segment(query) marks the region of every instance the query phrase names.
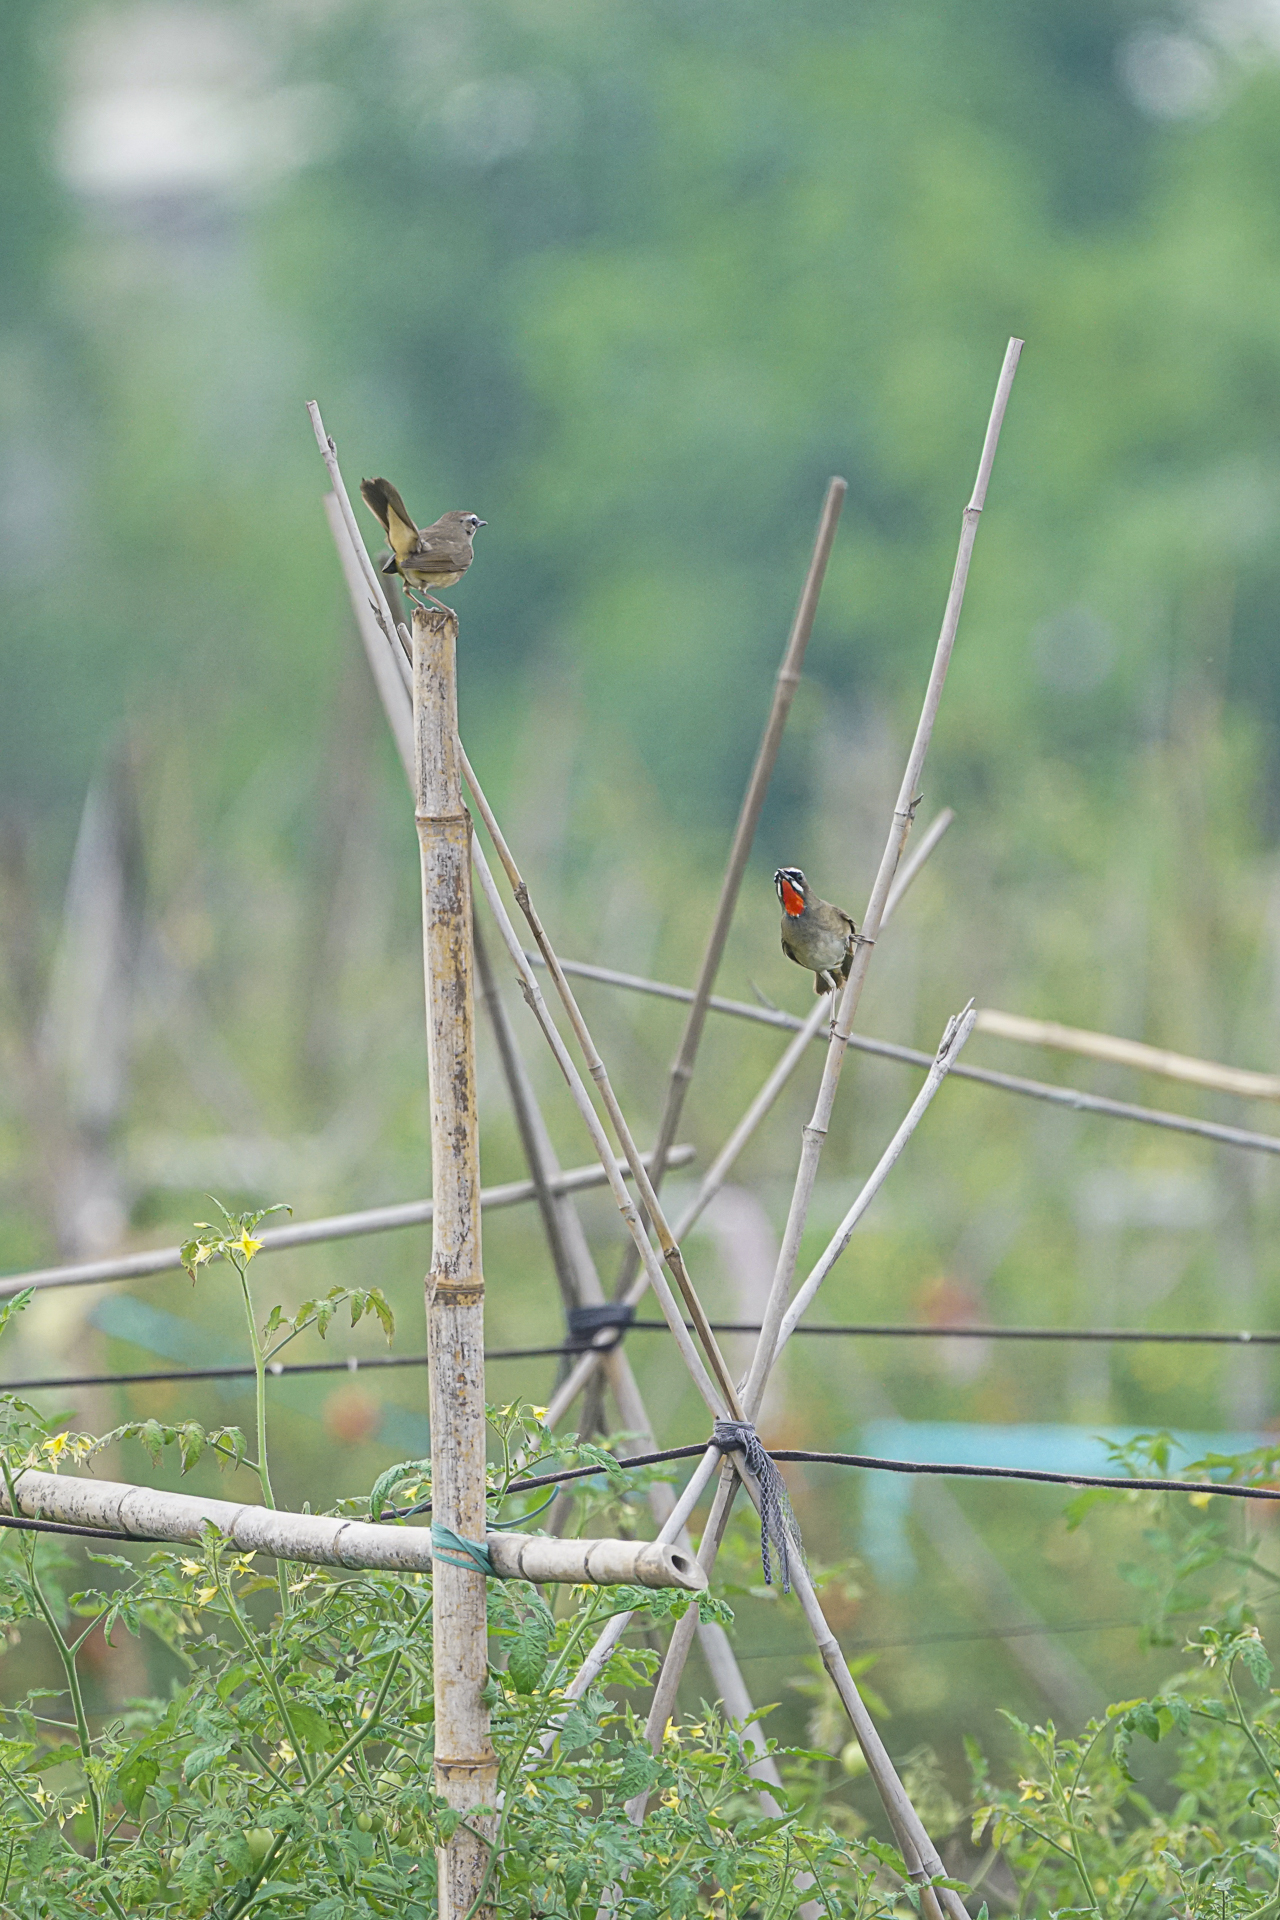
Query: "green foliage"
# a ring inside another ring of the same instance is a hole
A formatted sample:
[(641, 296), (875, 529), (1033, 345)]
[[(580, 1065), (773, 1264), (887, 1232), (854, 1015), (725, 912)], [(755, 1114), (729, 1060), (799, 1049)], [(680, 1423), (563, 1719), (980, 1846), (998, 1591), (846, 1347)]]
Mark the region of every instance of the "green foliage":
[[(8, 1533), (0, 1543), (0, 1586), (7, 1623), (43, 1623), (67, 1663), (72, 1712), (37, 1694), (0, 1714), (0, 1850), (7, 1910), (23, 1917), (85, 1910), (234, 1917), (253, 1905), (284, 1915), (368, 1913), (424, 1917), (434, 1909), (433, 1847), (447, 1839), (455, 1819), (435, 1792), (432, 1774), (431, 1588), (429, 1580), (302, 1569), (291, 1581), (289, 1610), (264, 1615), (258, 1602), (277, 1588), (210, 1531), (200, 1550), (150, 1552), (138, 1567), (120, 1556), (92, 1555), (120, 1584), (66, 1592), (64, 1546)], [(503, 1770), (490, 1893), (505, 1913), (520, 1916), (598, 1904), (610, 1883), (625, 1877), (629, 1911), (694, 1915), (717, 1886), (727, 1913), (792, 1913), (806, 1895), (794, 1884), (800, 1870), (815, 1874), (830, 1900), (871, 1915), (889, 1907), (870, 1887), (875, 1865), (827, 1826), (759, 1815), (740, 1737), (712, 1714), (651, 1756), (629, 1709), (615, 1705), (610, 1693), (632, 1689), (652, 1671), (653, 1655), (621, 1646), (595, 1685), (567, 1707), (563, 1692), (596, 1628), (622, 1604), (664, 1613), (666, 1594), (575, 1591), (560, 1618), (531, 1586), (490, 1584), (493, 1667), (488, 1691)], [(181, 1662), (183, 1677), (167, 1699), (140, 1700), (89, 1725), (74, 1685), (78, 1653), (93, 1631), (157, 1634)], [(659, 1798), (641, 1830), (620, 1817), (622, 1803), (645, 1789)], [(84, 1622), (73, 1640), (58, 1622)]]

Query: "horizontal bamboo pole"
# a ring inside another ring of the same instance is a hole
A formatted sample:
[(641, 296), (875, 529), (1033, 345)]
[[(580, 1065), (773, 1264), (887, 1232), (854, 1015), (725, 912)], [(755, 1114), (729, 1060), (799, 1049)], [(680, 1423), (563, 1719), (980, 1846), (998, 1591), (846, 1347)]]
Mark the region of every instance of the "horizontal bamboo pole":
[[(958, 1065), (953, 1069), (954, 1077), (1070, 1110), (1148, 1125), (1252, 1151), (1280, 1154), (1280, 1137), (1091, 1094), (1075, 1087), (1051, 1084), (971, 1065)], [(691, 989), (583, 962), (561, 960), (564, 973), (671, 1001), (688, 1002)], [(797, 1034), (807, 1025), (805, 1020), (781, 1010), (713, 996), (709, 1002), (711, 1011)], [(848, 1043), (854, 1050), (927, 1070), (931, 1057), (913, 1048), (851, 1032)], [(809, 1037), (826, 1040), (817, 1023)]]
[[(409, 1574), (431, 1570), (431, 1530), (274, 1510), (262, 1506), (161, 1491), (135, 1485), (27, 1469), (14, 1478), (20, 1515), (115, 1531), (144, 1540), (200, 1545), (205, 1527), (212, 1525), (238, 1550), (308, 1564)], [(624, 1585), (703, 1591), (708, 1582), (692, 1556), (664, 1543), (607, 1539), (562, 1540), (502, 1531), (485, 1536), (490, 1559), (498, 1577), (546, 1583)], [(6, 1491), (0, 1490), (0, 1510), (11, 1511)]]
[[(431, 1200), (417, 1200), (263, 1229), (259, 1235), (260, 1254), (430, 1223), (434, 1214)], [(95, 1284), (116, 1280), (149, 1277), (182, 1269), (180, 1247), (174, 1246), (114, 1258), (32, 1271), (0, 1277), (0, 1299), (24, 1290)], [(553, 1193), (571, 1193), (604, 1185), (610, 1177), (605, 1169), (595, 1163), (555, 1174), (549, 1183)], [(512, 1206), (537, 1199), (534, 1181), (522, 1180), (480, 1190), (482, 1211)], [(685, 1166), (695, 1158), (695, 1147), (685, 1144), (674, 1146), (666, 1157), (668, 1166)], [(623, 1180), (632, 1178), (628, 1163), (618, 1157), (614, 1164)]]
[(494, 1569), (502, 1578), (518, 1578), (534, 1582), (573, 1582), (602, 1586), (635, 1584), (645, 1587), (701, 1592), (707, 1588), (707, 1578), (692, 1552), (667, 1543), (610, 1539), (569, 1539), (501, 1533), (488, 1536), (487, 1544)]
[(1113, 1063), (1249, 1099), (1280, 1100), (1280, 1076), (1237, 1068), (1155, 1047), (1118, 1036), (1079, 1029), (1054, 1022), (984, 1008), (977, 1011), (977, 1031), (998, 1037), (1050, 1048), (1109, 1063)]

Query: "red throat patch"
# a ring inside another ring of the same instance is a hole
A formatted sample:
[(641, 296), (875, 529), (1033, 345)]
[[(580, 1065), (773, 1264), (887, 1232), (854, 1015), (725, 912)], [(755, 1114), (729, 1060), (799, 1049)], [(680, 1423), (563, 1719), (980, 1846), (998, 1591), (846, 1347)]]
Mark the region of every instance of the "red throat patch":
[(790, 881), (784, 878), (781, 883), (782, 899), (785, 912), (792, 917), (798, 917), (803, 913), (805, 906), (803, 897)]

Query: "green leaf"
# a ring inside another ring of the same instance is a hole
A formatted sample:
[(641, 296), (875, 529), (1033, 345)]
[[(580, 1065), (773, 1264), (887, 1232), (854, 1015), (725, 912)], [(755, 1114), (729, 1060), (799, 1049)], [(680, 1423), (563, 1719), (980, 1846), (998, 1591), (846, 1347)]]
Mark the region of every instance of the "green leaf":
[(860, 1843), (878, 1860), (889, 1867), (902, 1879), (909, 1882), (910, 1878), (905, 1862), (898, 1851), (868, 1835), (864, 1835)]
[(547, 1623), (536, 1614), (532, 1614), (522, 1622), (519, 1632), (510, 1647), (507, 1671), (512, 1684), (520, 1695), (529, 1695), (537, 1690), (548, 1665), (550, 1635)]
[(291, 1722), (304, 1746), (311, 1751), (324, 1751), (332, 1741), (332, 1729), (323, 1714), (313, 1707), (292, 1699), (288, 1704)]
[(116, 1770), (113, 1777), (116, 1790), (130, 1817), (135, 1820), (139, 1817), (147, 1792), (160, 1773), (160, 1764), (155, 1755), (143, 1749), (136, 1749)]
[(203, 1744), (192, 1748), (187, 1755), (182, 1768), (183, 1778), (190, 1784), (229, 1755), (235, 1744), (233, 1738), (221, 1741)]
[(1258, 1688), (1264, 1692), (1268, 1689), (1272, 1673), (1272, 1664), (1260, 1639), (1245, 1638), (1240, 1647), (1240, 1658)]
[(403, 1481), (429, 1477), (431, 1468), (430, 1459), (403, 1461), (379, 1475), (370, 1493), (370, 1518), (375, 1521), (379, 1519), (384, 1506), (395, 1487)]
[(621, 1799), (628, 1800), (651, 1788), (662, 1772), (661, 1764), (644, 1744), (635, 1744), (628, 1748), (623, 1758), (623, 1765), (615, 1791)]
[(0, 1334), (2, 1334), (10, 1319), (24, 1310), (34, 1296), (35, 1288), (26, 1288), (4, 1301), (0, 1306)]

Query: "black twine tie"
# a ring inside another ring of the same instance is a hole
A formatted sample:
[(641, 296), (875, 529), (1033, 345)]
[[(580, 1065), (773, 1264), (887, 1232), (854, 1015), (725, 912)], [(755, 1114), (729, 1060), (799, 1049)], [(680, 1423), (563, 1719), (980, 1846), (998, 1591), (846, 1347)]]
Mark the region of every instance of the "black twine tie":
[(773, 1577), (773, 1552), (777, 1554), (783, 1593), (790, 1594), (791, 1552), (795, 1552), (802, 1565), (806, 1564), (798, 1528), (785, 1483), (776, 1465), (764, 1448), (754, 1424), (717, 1418), (710, 1442), (723, 1453), (742, 1452), (746, 1469), (758, 1483), (760, 1493), (761, 1555), (765, 1583), (771, 1585)]
[[(634, 1320), (635, 1306), (620, 1302), (608, 1302), (596, 1305), (572, 1307), (567, 1310), (568, 1347), (570, 1351), (610, 1351), (620, 1343), (624, 1333)], [(612, 1331), (614, 1338), (597, 1346), (595, 1336), (602, 1331)]]

